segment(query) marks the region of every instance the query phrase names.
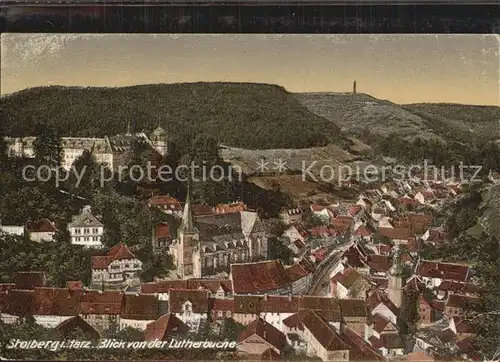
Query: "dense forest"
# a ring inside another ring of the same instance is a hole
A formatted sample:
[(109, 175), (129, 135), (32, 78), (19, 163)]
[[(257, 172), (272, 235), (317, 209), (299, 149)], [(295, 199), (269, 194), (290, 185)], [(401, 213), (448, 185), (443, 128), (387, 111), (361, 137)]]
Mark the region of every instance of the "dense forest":
[(351, 142), (342, 136), (339, 128), (327, 120), (310, 112), (297, 101), (294, 96), (281, 87), (273, 85), (245, 83), (182, 83), (172, 84), (144, 85), (120, 88), (64, 87), (58, 86), (33, 88), (2, 97), (0, 103), (3, 114), (4, 133), (11, 136), (35, 135), (38, 124), (51, 125), (64, 136), (96, 136), (111, 135), (125, 132), (129, 121), (134, 131), (150, 131), (160, 125), (178, 139), (199, 135), (211, 136), (219, 142), (231, 146), (252, 149), (287, 148), (305, 148), (315, 146), (323, 146), (331, 142), (346, 148)]

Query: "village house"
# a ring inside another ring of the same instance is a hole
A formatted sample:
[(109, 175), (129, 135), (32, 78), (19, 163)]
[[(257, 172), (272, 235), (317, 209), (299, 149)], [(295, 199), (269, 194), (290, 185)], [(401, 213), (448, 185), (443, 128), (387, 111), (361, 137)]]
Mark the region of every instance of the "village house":
[(417, 266), (415, 274), (421, 278), (428, 287), (434, 288), (439, 287), (441, 283), (445, 280), (460, 282), (466, 282), (469, 277), (469, 267), (465, 265), (450, 263), (436, 262), (424, 260), (421, 260)]
[(0, 234), (18, 236), (24, 236), (25, 234), (25, 226), (7, 225), (3, 225), (1, 219), (0, 222)]
[(287, 344), (287, 341), (285, 335), (275, 327), (261, 318), (257, 318), (245, 327), (246, 328), (239, 334), (238, 339), (237, 350), (249, 356), (259, 356), (269, 349), (272, 349), (276, 354), (281, 355)]
[(247, 206), (243, 202), (237, 201), (226, 204), (219, 204), (214, 207), (213, 212), (218, 213), (216, 214), (232, 213), (236, 212), (245, 211), (247, 210)]
[(160, 311), (160, 304), (158, 299), (154, 295), (148, 294), (125, 294), (123, 300), (120, 317), (120, 330), (129, 327), (145, 331), (148, 324), (155, 321), (159, 317)]
[(464, 311), (474, 309), (474, 307), (477, 303), (479, 299), (477, 297), (473, 297), (464, 295), (456, 294), (450, 294), (447, 299), (445, 306), (445, 314), (448, 318), (459, 317), (463, 315)]
[(371, 315), (379, 314), (384, 317), (390, 321), (395, 325), (397, 325), (397, 319), (400, 312), (399, 308), (395, 306), (393, 302), (382, 292), (378, 290), (374, 290), (367, 298), (366, 301), (367, 309)]
[(234, 304), (234, 299), (227, 298), (209, 298), (209, 309), (211, 313), (211, 322), (221, 322), (229, 318), (233, 318), (234, 312), (235, 311)]
[(289, 282), (292, 283), (291, 290), (292, 294), (299, 295), (306, 294), (309, 289), (313, 277), (314, 265), (306, 259), (304, 258), (298, 262), (291, 266), (285, 269)]
[(154, 253), (169, 250), (169, 248), (172, 243), (172, 238), (169, 225), (167, 222), (163, 222), (154, 227), (153, 232), (152, 248)]
[(317, 356), (324, 361), (349, 361), (349, 354), (350, 346), (346, 344), (332, 327), (313, 311), (307, 312), (302, 321), (304, 328), (304, 338), (308, 346), (307, 351), (308, 355), (313, 356)]
[(279, 216), (283, 223), (287, 225), (296, 223), (300, 223), (302, 220), (303, 213), (301, 208), (295, 207), (297, 208), (285, 208), (281, 210)]
[(397, 326), (385, 317), (379, 314), (375, 314), (370, 319), (366, 326), (364, 339), (375, 349), (378, 350), (381, 355), (385, 357), (392, 358), (404, 355), (404, 346), (398, 330)]
[(43, 287), (39, 288), (34, 288), (32, 303), (32, 308), (31, 312), (37, 324), (44, 326), (46, 328), (54, 328), (66, 320), (78, 315), (79, 309), (79, 305), (82, 293), (82, 290), (72, 290), (65, 288), (56, 288)]
[(37, 242), (50, 242), (54, 241), (54, 238), (58, 230), (52, 221), (46, 218), (43, 218), (35, 222), (28, 222), (26, 227), (30, 240)]
[(308, 232), (304, 229), (302, 225), (298, 224), (292, 224), (287, 227), (283, 233), (283, 236), (288, 238), (292, 243), (296, 241), (297, 240), (302, 241), (300, 242), (305, 243), (308, 237)]
[(104, 256), (96, 256), (92, 257), (92, 284), (113, 283), (119, 283), (132, 282), (137, 279), (139, 273), (142, 269), (142, 262), (136, 258), (134, 254), (130, 250), (124, 243), (118, 243), (110, 249), (108, 253)]
[(124, 293), (120, 291), (113, 291), (89, 290), (91, 291), (84, 290), (81, 296), (79, 307), (79, 314), (82, 319), (96, 329), (100, 334), (107, 333), (115, 333), (119, 330), (121, 309), (123, 303)]
[(331, 285), (336, 290), (331, 291), (332, 295), (336, 295), (337, 298), (342, 299), (348, 298), (353, 299), (364, 299), (367, 291), (371, 288), (370, 282), (354, 269), (350, 267), (339, 275), (334, 276)]
[(331, 216), (327, 206), (324, 206), (316, 204), (311, 204), (310, 206), (310, 210), (314, 216), (326, 222)]
[(292, 291), (292, 284), (289, 280), (285, 268), (279, 260), (270, 260), (261, 262), (237, 264), (231, 264), (231, 277), (233, 285), (232, 289), (235, 295), (251, 295), (274, 294), (290, 294)]
[(157, 195), (159, 196), (154, 196), (148, 200), (148, 207), (155, 207), (159, 209), (165, 213), (175, 216), (179, 218), (182, 217), (182, 206), (180, 202), (176, 199), (168, 195)]
[(360, 299), (339, 299), (337, 301), (339, 305), (342, 318), (342, 322), (351, 330), (357, 334), (362, 337), (365, 332), (365, 326), (367, 322), (368, 318), (368, 312), (366, 306), (365, 301)]
[(254, 295), (234, 295), (234, 310), (233, 319), (237, 322), (243, 325), (247, 325), (260, 316), (260, 305), (262, 296)]
[(405, 228), (398, 228), (378, 227), (378, 233), (382, 236), (388, 239), (395, 244), (404, 244), (416, 238), (412, 235), (409, 229)]
[(99, 219), (92, 214), (90, 206), (85, 206), (80, 215), (73, 216), (72, 221), (68, 225), (68, 229), (72, 244), (77, 245), (81, 245), (85, 247), (103, 248), (102, 239), (104, 232), (104, 225)]
[(170, 289), (169, 296), (169, 303), (170, 311), (185, 324), (188, 326), (191, 332), (196, 333), (207, 324), (209, 313), (209, 292), (206, 290), (197, 289), (193, 290), (181, 289)]
[(171, 312), (162, 316), (155, 321), (150, 323), (146, 326), (145, 337), (144, 337), (146, 341), (168, 341), (173, 338), (187, 335), (190, 331), (189, 327), (185, 324)]

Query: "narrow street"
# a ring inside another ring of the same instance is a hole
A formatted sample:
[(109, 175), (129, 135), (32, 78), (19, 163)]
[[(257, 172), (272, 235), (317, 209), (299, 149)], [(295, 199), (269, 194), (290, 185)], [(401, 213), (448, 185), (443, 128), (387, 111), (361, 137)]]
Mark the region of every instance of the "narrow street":
[(309, 291), (308, 295), (319, 296), (327, 296), (328, 290), (330, 286), (330, 272), (336, 265), (340, 260), (344, 252), (350, 247), (350, 243), (347, 245), (345, 245), (338, 249), (337, 250), (332, 258), (328, 263), (329, 264), (323, 267), (323, 268), (313, 282)]

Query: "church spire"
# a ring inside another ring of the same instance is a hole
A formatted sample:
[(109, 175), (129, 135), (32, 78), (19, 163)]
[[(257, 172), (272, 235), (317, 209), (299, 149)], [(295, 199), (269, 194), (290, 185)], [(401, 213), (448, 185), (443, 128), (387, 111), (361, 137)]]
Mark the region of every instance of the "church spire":
[(179, 230), (183, 232), (189, 232), (193, 233), (197, 232), (197, 231), (193, 224), (192, 212), (190, 194), (190, 183), (188, 180), (187, 189), (187, 194), (183, 212), (182, 222), (180, 226)]

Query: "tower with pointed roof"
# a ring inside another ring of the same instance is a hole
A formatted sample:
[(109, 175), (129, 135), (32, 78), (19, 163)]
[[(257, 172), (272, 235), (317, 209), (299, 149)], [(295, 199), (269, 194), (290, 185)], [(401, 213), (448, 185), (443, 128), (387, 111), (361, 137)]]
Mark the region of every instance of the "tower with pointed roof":
[(387, 290), (388, 294), (388, 297), (393, 303), (397, 308), (401, 307), (403, 298), (404, 276), (404, 270), (401, 265), (400, 258), (400, 253), (399, 248), (400, 247), (396, 246), (393, 258), (393, 263), (388, 273), (388, 286)]
[(181, 226), (180, 224), (178, 231), (177, 265), (177, 273), (182, 279), (187, 278), (194, 277), (198, 278), (201, 277), (201, 248), (199, 242), (199, 231), (194, 225), (193, 221), (190, 194), (190, 186), (188, 182), (188, 188), (186, 200), (184, 207)]

